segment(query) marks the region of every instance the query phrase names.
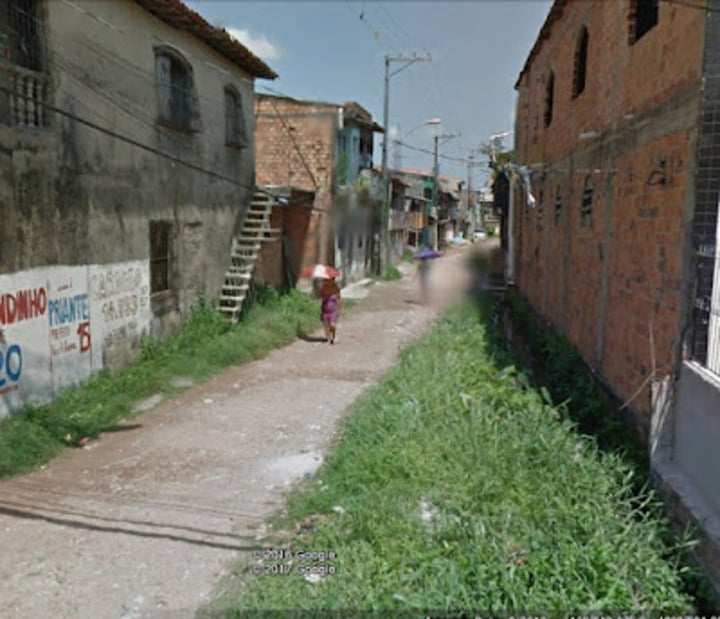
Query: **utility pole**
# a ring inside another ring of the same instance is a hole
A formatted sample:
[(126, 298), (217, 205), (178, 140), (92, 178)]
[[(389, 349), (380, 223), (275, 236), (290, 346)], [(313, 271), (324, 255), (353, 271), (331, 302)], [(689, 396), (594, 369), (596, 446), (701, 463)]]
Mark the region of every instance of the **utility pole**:
[[(432, 60), (429, 54), (425, 57), (415, 55), (411, 57), (386, 55), (384, 59), (385, 63), (383, 112), (383, 128), (385, 132), (383, 138), (381, 171), (382, 170), (383, 201), (381, 214), (380, 255), (379, 265), (382, 276), (390, 262), (389, 220), (391, 196), (387, 164), (389, 109), (389, 92), (390, 78), (397, 74), (415, 62)], [(401, 62), (406, 64), (390, 74), (390, 66), (391, 62)]]
[(467, 223), (468, 216), (474, 221), (474, 217), (470, 217), (471, 209), (472, 181), (472, 172), (474, 155), (474, 151), (471, 151), (468, 157), (467, 170), (467, 197), (465, 215), (465, 219), (464, 223)]
[(438, 156), (439, 140), (442, 139), (446, 140), (461, 136), (457, 133), (455, 134), (443, 134), (434, 136), (434, 145), (433, 184), (433, 198), (432, 203), (433, 213), (436, 221), (434, 238), (433, 243), (433, 249), (438, 250), (439, 224), (438, 199), (438, 183), (439, 171)]

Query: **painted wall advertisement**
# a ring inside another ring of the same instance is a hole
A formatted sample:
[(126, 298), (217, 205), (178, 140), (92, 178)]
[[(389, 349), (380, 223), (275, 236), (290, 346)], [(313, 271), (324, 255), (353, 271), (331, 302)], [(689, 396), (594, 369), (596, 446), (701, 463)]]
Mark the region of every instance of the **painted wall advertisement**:
[(143, 335), (149, 334), (151, 317), (149, 298), (149, 267), (147, 261), (135, 261), (119, 264), (79, 266), (56, 266), (40, 268), (0, 276), (0, 419), (30, 402), (48, 399), (63, 389), (80, 383), (104, 367), (108, 353), (115, 349), (135, 345)]

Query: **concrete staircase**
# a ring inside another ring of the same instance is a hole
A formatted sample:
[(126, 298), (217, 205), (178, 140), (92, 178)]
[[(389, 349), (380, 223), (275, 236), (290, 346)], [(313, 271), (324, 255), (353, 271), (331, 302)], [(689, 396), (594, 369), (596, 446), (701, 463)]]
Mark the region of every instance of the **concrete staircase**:
[(244, 302), (248, 293), (262, 243), (278, 240), (279, 230), (269, 227), (272, 208), (277, 202), (273, 197), (263, 193), (256, 192), (252, 200), (240, 233), (232, 239), (230, 268), (226, 271), (224, 282), (219, 299), (219, 305), (218, 309), (229, 317), (232, 323), (238, 322)]

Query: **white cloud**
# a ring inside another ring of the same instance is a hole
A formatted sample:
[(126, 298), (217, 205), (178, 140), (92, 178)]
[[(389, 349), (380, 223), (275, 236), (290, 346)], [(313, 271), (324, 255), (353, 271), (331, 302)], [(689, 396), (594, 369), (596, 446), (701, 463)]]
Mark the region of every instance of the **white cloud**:
[(248, 30), (233, 28), (227, 28), (228, 33), (248, 48), (253, 53), (262, 59), (268, 61), (277, 60), (281, 58), (283, 54), (279, 46), (272, 43), (265, 35), (252, 33)]

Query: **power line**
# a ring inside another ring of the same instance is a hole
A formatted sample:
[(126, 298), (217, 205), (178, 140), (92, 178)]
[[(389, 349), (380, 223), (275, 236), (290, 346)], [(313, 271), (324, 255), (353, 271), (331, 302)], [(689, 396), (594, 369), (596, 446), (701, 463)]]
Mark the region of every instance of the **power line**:
[[(255, 192), (255, 191), (271, 197), (276, 197), (271, 193), (252, 185), (247, 185), (234, 179), (197, 165), (138, 141), (118, 133), (112, 130), (48, 103), (35, 100), (35, 103), (53, 112), (121, 141), (193, 170), (242, 188)], [(0, 91), (18, 98), (29, 99), (24, 95), (18, 94), (15, 90), (0, 85)]]
[[(427, 154), (434, 155), (434, 151), (410, 145), (398, 140), (397, 143), (402, 146), (408, 149)], [(468, 161), (467, 158), (460, 158), (443, 155), (439, 153), (438, 157), (446, 160), (458, 162), (467, 164)]]

